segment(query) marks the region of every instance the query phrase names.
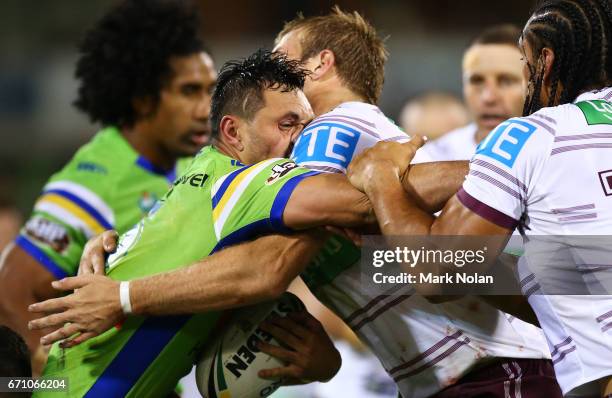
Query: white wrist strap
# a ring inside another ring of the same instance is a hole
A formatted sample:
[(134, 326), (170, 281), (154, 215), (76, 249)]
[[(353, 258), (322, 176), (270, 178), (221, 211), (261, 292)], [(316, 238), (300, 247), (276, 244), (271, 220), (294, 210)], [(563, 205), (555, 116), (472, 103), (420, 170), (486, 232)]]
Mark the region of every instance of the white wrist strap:
[(124, 281), (120, 283), (120, 302), (122, 310), (124, 315), (130, 315), (132, 312), (132, 308), (130, 300), (129, 281)]

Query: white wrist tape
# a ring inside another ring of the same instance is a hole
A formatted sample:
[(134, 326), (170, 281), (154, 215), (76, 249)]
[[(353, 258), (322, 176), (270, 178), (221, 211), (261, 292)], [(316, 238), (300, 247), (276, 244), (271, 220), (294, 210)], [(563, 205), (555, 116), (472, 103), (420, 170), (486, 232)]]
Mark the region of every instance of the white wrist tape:
[(120, 283), (120, 302), (122, 310), (124, 315), (130, 315), (132, 312), (132, 308), (130, 300), (129, 281), (124, 281)]

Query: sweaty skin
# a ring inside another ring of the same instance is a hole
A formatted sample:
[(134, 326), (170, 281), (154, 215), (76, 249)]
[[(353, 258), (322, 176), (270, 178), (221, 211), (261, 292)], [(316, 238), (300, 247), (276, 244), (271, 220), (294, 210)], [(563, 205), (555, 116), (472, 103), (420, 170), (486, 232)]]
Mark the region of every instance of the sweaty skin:
[[(135, 280), (130, 282), (130, 297), (134, 314), (161, 315), (175, 313), (195, 313), (236, 307), (278, 297), (305, 267), (321, 245), (321, 234), (314, 231), (314, 235), (270, 236), (223, 250), (188, 267), (171, 272)], [(30, 306), (32, 312), (48, 312), (53, 314), (29, 323), (32, 329), (47, 327), (61, 328), (43, 338), (43, 342), (50, 343), (81, 333), (68, 344), (77, 344), (107, 330), (124, 317), (118, 299), (119, 283), (99, 275), (86, 275), (53, 283), (55, 287), (61, 290), (79, 289), (76, 293)], [(320, 225), (354, 226), (373, 221), (370, 205), (364, 194), (354, 189), (344, 175), (326, 174), (305, 179), (297, 186), (288, 203), (283, 218), (285, 224), (294, 228), (308, 228)], [(415, 165), (408, 170), (403, 183), (407, 191), (414, 192), (427, 210), (436, 212), (460, 186), (467, 171), (467, 162), (444, 162)], [(412, 153), (403, 156), (406, 165), (415, 153), (416, 141), (411, 141)], [(250, 267), (244, 267), (244, 258), (250, 259)], [(229, 286), (226, 280), (233, 280)]]

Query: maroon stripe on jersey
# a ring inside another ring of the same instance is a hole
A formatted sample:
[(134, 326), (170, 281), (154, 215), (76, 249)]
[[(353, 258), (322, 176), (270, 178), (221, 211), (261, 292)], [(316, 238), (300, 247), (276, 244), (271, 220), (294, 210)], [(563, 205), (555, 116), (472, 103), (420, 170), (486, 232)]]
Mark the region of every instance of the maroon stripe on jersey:
[(567, 141), (580, 140), (600, 138), (608, 138), (612, 139), (612, 133), (591, 133), (593, 134), (589, 134), (569, 135), (565, 136), (555, 137), (555, 142), (562, 142)]
[(411, 137), (407, 135), (404, 135), (400, 136), (395, 136), (388, 138), (386, 138), (382, 141), (391, 141), (395, 142), (403, 140), (409, 140), (410, 138)]
[(553, 364), (556, 364), (564, 360), (567, 355), (568, 354), (575, 351), (577, 349), (576, 346), (571, 346), (573, 347), (566, 349), (568, 350), (561, 351), (559, 352), (559, 356), (555, 359), (553, 359)]
[(464, 341), (459, 341), (452, 346), (447, 350), (429, 362), (418, 368), (411, 371), (410, 372), (393, 377), (394, 381), (397, 382), (415, 375), (422, 372), (427, 369), (446, 358), (463, 346), (470, 342), (469, 338), (466, 337)]
[(380, 302), (389, 297), (404, 287), (400, 285), (395, 286), (387, 292), (388, 294), (376, 296), (362, 307), (356, 310), (347, 317), (343, 319), (346, 324), (350, 323), (354, 320), (359, 316), (365, 313), (375, 305)]
[(332, 173), (343, 173), (344, 169), (342, 168), (337, 168), (329, 166), (310, 165), (308, 162), (304, 162), (306, 163), (300, 163), (300, 166), (306, 167), (306, 168), (323, 172)]
[(551, 151), (551, 155), (555, 155), (561, 153), (571, 151), (587, 149), (606, 148), (612, 148), (612, 143), (595, 143), (591, 144), (576, 145), (560, 147), (556, 148)]
[(379, 140), (382, 140), (382, 137), (377, 133), (353, 122), (346, 120), (338, 118), (334, 118), (328, 117), (330, 118), (320, 118), (315, 121), (310, 125), (308, 125), (308, 129), (314, 128), (323, 123), (328, 122), (338, 122), (353, 126), (361, 132), (372, 136)]
[(522, 190), (527, 194), (527, 188), (525, 184), (518, 179), (502, 169), (490, 163), (480, 159), (474, 159), (471, 163), (485, 168), (494, 172), (503, 177), (509, 181), (515, 184)]
[(552, 118), (545, 115), (540, 114), (536, 113), (536, 114), (529, 115), (532, 117), (536, 117), (547, 121), (555, 125), (557, 124), (556, 120)]
[(612, 317), (612, 310), (609, 311), (601, 315), (596, 318), (597, 322), (601, 322), (606, 319)]
[(612, 329), (612, 322), (608, 322), (610, 323), (604, 324), (601, 328), (602, 332), (606, 332), (608, 330)]
[(476, 170), (470, 170), (469, 174), (482, 179), (488, 182), (509, 194), (522, 202), (523, 202), (523, 199), (519, 192), (516, 191), (495, 178), (494, 177)]
[(410, 295), (399, 295), (391, 301), (385, 304), (385, 305), (378, 309), (370, 315), (354, 325), (350, 328), (356, 331), (368, 323), (372, 322), (374, 320), (383, 313), (402, 302), (412, 296)]
[(374, 128), (376, 127), (374, 123), (363, 119), (352, 116), (346, 115), (335, 114), (331, 114), (329, 115), (324, 115), (314, 120), (315, 122), (319, 120), (324, 120), (332, 118), (341, 118), (358, 121), (359, 122)]
[(571, 207), (563, 208), (559, 208), (551, 209), (552, 214), (557, 214), (562, 213), (560, 214), (566, 213), (570, 213), (575, 211), (582, 210), (595, 209), (595, 205), (596, 204), (592, 203), (590, 204), (580, 205)]
[(489, 221), (503, 228), (514, 229), (518, 225), (518, 221), (511, 217), (481, 202), (470, 195), (462, 188), (456, 193), (457, 197), (461, 202), (462, 204), (475, 213)]
[(389, 370), (388, 373), (392, 374), (405, 369), (421, 361), (432, 354), (437, 351), (450, 341), (455, 340), (462, 336), (462, 331), (458, 331), (451, 335), (446, 336), (442, 339), (420, 354), (416, 356), (410, 360), (395, 367)]
[(556, 356), (561, 348), (573, 342), (573, 340), (570, 335), (567, 338), (562, 341), (562, 342), (555, 345), (553, 345), (554, 349), (551, 353), (551, 356)]
[(540, 120), (532, 117), (527, 117), (523, 119), (525, 119), (533, 123), (537, 124), (543, 128), (551, 134), (551, 135), (555, 136), (555, 131), (553, 127), (552, 127)]
[(524, 295), (526, 299), (528, 298), (541, 288), (542, 287), (538, 284), (540, 283), (535, 283), (534, 285), (527, 290), (525, 291)]
[(577, 215), (562, 217), (561, 217), (557, 220), (561, 222), (573, 221), (590, 220), (598, 218), (597, 213), (589, 213), (587, 214)]
[(535, 274), (532, 273), (520, 281), (520, 286), (523, 287), (530, 282), (535, 279)]

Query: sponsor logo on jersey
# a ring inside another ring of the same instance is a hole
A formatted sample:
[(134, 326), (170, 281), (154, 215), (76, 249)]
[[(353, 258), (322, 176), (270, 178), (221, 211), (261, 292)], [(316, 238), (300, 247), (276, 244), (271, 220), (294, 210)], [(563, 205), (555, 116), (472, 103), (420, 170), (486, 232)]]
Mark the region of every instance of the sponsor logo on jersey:
[(343, 124), (328, 122), (317, 123), (315, 119), (312, 127), (305, 130), (300, 136), (296, 143), (291, 157), (298, 163), (312, 162), (312, 161), (333, 163), (346, 166), (353, 157), (360, 135), (359, 131)]
[(589, 101), (582, 101), (575, 104), (577, 106), (578, 106), (583, 113), (587, 122), (589, 125), (606, 124), (612, 124), (612, 105), (610, 102), (603, 100), (591, 100)]
[(487, 156), (511, 168), (514, 164), (526, 142), (536, 129), (535, 125), (520, 119), (510, 119), (502, 123), (491, 132), (481, 143), (477, 149), (477, 153), (483, 155)]
[(146, 192), (143, 192), (139, 200), (138, 201), (138, 205), (140, 209), (143, 213), (147, 213), (154, 207), (158, 200), (158, 198), (156, 194), (145, 191)]
[(77, 170), (80, 171), (84, 171), (97, 173), (102, 174), (107, 174), (107, 169), (104, 167), (95, 163), (91, 162), (81, 162), (77, 164)]
[(48, 246), (56, 252), (62, 254), (68, 248), (70, 241), (69, 235), (65, 227), (42, 217), (34, 217), (25, 224), (25, 232), (27, 235), (35, 240)]
[(275, 165), (272, 167), (272, 171), (270, 175), (266, 181), (266, 185), (271, 185), (273, 184), (293, 169), (299, 166), (293, 161), (289, 161), (284, 163)]
[(193, 173), (191, 174), (186, 174), (180, 177), (174, 182), (174, 186), (183, 185), (187, 184), (187, 185), (198, 188), (202, 188), (209, 177), (207, 174), (201, 173)]
[(612, 196), (612, 170), (608, 170), (606, 171), (602, 171), (598, 173), (601, 184), (603, 189), (606, 196)]

